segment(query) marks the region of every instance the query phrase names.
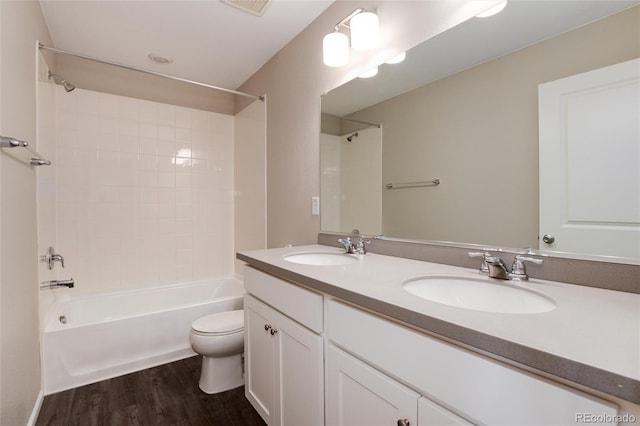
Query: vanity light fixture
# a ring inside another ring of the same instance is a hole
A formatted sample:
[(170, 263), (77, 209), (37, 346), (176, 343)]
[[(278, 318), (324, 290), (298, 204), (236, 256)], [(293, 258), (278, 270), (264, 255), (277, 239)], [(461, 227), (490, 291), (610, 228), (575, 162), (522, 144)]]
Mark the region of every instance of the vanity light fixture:
[(369, 78), (373, 77), (378, 74), (378, 67), (375, 67), (359, 75), (359, 78)]
[(402, 52), (402, 53), (384, 62), (387, 64), (397, 64), (403, 62), (406, 58), (406, 52)]
[(345, 34), (341, 33), (337, 31), (326, 35), (323, 39), (323, 60), (324, 64), (330, 67), (339, 67), (347, 64), (349, 60), (349, 39)]
[(377, 46), (379, 42), (379, 23), (378, 16), (372, 12), (363, 11), (354, 16), (350, 21), (351, 39), (351, 45), (354, 50), (363, 51), (371, 50)]
[(490, 8), (483, 12), (476, 15), (476, 17), (480, 17), (481, 18), (493, 16), (501, 12), (506, 6), (509, 0), (505, 0)]
[(378, 16), (373, 12), (364, 11), (361, 7), (352, 12), (346, 17), (336, 24), (332, 33), (326, 35), (323, 39), (323, 61), (325, 65), (332, 67), (339, 67), (347, 64), (349, 60), (349, 37), (345, 34), (340, 32), (340, 28), (343, 27), (350, 29), (351, 43), (351, 48), (361, 51), (375, 48), (379, 42), (379, 33)]

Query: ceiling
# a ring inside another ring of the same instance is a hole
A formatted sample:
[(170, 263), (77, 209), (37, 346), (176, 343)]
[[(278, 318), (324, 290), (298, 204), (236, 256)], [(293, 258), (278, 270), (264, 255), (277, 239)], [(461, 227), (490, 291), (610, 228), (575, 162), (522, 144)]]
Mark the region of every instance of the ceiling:
[[(77, 0), (39, 0), (55, 47), (109, 61), (201, 82), (229, 89), (236, 89), (328, 7), (335, 0), (272, 0), (262, 16), (256, 16), (225, 4), (219, 0), (155, 0), (151, 1), (129, 0), (105, 0), (99, 1)], [(171, 64), (157, 64), (147, 57), (151, 53), (173, 59)]]

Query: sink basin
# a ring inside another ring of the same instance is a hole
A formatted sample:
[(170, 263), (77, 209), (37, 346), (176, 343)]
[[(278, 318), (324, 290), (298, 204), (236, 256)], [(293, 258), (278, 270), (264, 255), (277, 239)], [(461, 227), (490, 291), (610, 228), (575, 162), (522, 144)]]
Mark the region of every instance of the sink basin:
[(304, 252), (302, 253), (295, 253), (284, 256), (284, 260), (294, 263), (308, 265), (328, 266), (341, 265), (358, 262), (358, 258), (352, 255), (341, 253), (315, 252)]
[(459, 308), (496, 313), (523, 314), (541, 313), (551, 311), (557, 307), (554, 300), (543, 293), (520, 287), (509, 281), (500, 282), (487, 278), (446, 277), (426, 277), (409, 280), (403, 283), (404, 290), (418, 297), (434, 302)]

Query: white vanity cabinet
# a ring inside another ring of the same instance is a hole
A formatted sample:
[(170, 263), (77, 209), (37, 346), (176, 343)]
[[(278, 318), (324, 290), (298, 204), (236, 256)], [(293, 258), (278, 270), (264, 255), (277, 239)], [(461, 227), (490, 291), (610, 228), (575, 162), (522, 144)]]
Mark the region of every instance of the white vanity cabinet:
[(328, 426), (356, 426), (360, 425), (375, 426), (396, 425), (401, 426), (424, 425), (471, 425), (466, 421), (367, 364), (333, 345), (326, 346), (325, 368), (326, 379), (325, 386), (326, 416)]
[(420, 395), (392, 379), (333, 345), (326, 346), (325, 368), (326, 379), (325, 386), (326, 416), (327, 424), (336, 426), (379, 425), (396, 425), (399, 420), (404, 420), (408, 424), (413, 425), (417, 424), (417, 402)]
[(418, 426), (466, 426), (473, 425), (470, 423), (458, 416), (447, 410), (443, 407), (424, 397), (418, 399)]
[(245, 395), (268, 425), (324, 425), (323, 374), (323, 338), (318, 334), (322, 329), (322, 295), (289, 283), (251, 268), (246, 267), (244, 281), (247, 293), (244, 306), (245, 314)]
[[(340, 423), (344, 405), (352, 401), (362, 401), (357, 414), (352, 406), (348, 412), (349, 419), (369, 416), (373, 406), (393, 405), (391, 398), (386, 396), (400, 388), (406, 388), (407, 401), (396, 403), (398, 420), (408, 419), (411, 425), (457, 425), (473, 423), (502, 425), (558, 425), (575, 424), (579, 413), (595, 413), (611, 420), (618, 412), (614, 405), (599, 399), (418, 332), (404, 326), (331, 299), (327, 304), (326, 318), (327, 356), (327, 385), (334, 388), (327, 391), (327, 419), (337, 419), (335, 424), (358, 424), (348, 422)], [(367, 371), (368, 379), (348, 373), (356, 370), (354, 363), (360, 363), (359, 368)], [(338, 357), (349, 360), (335, 363), (333, 351), (349, 352)], [(377, 403), (366, 399), (368, 391), (378, 396)], [(408, 399), (413, 399), (413, 412)], [(338, 390), (340, 396), (330, 396)], [(417, 421), (411, 421), (411, 416), (417, 416)], [(373, 424), (397, 424), (375, 422)], [(357, 383), (344, 385), (348, 381)], [(345, 393), (344, 386), (350, 386)]]
[(326, 374), (325, 393), (327, 425), (352, 426), (360, 425), (377, 426), (391, 425), (406, 426), (416, 425), (421, 426), (446, 425), (467, 426), (472, 424), (360, 360), (329, 343), (326, 348), (325, 368)]
[(618, 409), (614, 404), (503, 362), (459, 346), (330, 296), (248, 267), (245, 271), (245, 395), (269, 425), (368, 425), (392, 425), (407, 426), (488, 424), (495, 425), (565, 425), (579, 422), (580, 415), (590, 415), (592, 420), (615, 421)]

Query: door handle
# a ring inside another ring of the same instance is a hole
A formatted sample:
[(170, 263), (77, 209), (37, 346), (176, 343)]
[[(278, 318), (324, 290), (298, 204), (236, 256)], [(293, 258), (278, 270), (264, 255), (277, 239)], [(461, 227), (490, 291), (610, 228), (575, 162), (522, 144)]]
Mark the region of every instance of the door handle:
[(555, 238), (553, 235), (549, 234), (545, 234), (542, 239), (544, 243), (548, 244), (552, 244), (555, 240)]

